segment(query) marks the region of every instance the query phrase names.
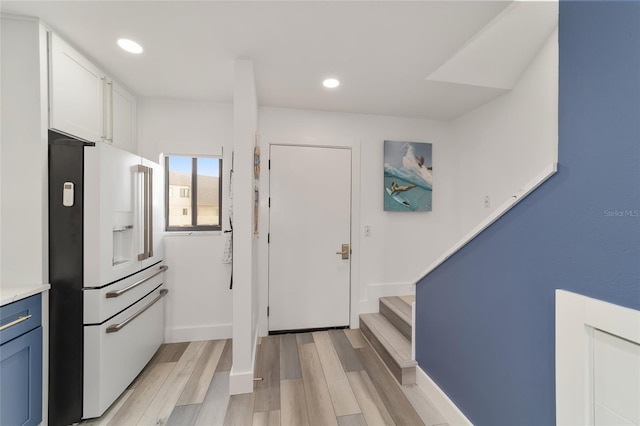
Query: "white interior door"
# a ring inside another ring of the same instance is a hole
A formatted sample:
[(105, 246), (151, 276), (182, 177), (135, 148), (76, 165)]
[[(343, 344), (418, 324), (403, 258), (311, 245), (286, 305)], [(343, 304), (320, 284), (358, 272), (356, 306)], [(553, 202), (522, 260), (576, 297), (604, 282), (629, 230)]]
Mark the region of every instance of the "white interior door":
[[(350, 149), (272, 145), (270, 151), (270, 216), (269, 271), (269, 331), (345, 326), (349, 325), (350, 287), (351, 170), (351, 153)], [(344, 259), (340, 253), (344, 244), (348, 244), (347, 252), (349, 259)]]

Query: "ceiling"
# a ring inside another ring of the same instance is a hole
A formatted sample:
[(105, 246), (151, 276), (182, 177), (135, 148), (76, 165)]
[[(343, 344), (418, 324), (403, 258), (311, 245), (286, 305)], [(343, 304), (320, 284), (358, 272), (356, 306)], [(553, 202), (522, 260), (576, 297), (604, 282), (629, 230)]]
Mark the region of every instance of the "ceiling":
[[(252, 59), (260, 105), (282, 107), (450, 120), (509, 90), (557, 24), (557, 4), (551, 2), (447, 1), (91, 1), (1, 1), (1, 12), (39, 17), (69, 42), (139, 96), (146, 97), (229, 103), (233, 101), (234, 59)], [(138, 41), (146, 50), (139, 56), (122, 51), (115, 43), (122, 37)], [(334, 90), (322, 88), (321, 81), (328, 76), (339, 78), (342, 86)], [(494, 77), (482, 81), (469, 77), (478, 73)], [(515, 16), (526, 24), (503, 25)], [(504, 69), (515, 70), (502, 77)]]

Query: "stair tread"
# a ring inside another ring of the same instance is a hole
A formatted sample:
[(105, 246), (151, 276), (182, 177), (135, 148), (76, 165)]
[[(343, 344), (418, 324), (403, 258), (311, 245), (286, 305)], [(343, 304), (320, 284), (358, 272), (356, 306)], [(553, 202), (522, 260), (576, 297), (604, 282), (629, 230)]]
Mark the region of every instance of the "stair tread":
[(406, 323), (411, 326), (412, 324), (412, 306), (407, 301), (401, 297), (397, 296), (392, 296), (388, 297), (383, 297), (379, 299), (381, 304), (382, 303), (395, 313), (398, 317)]
[(397, 296), (408, 304), (411, 305), (416, 300), (415, 295), (405, 295), (401, 296)]
[(359, 319), (367, 325), (367, 326), (398, 365), (402, 368), (417, 366), (417, 362), (411, 358), (411, 342), (399, 331), (380, 313), (361, 314)]

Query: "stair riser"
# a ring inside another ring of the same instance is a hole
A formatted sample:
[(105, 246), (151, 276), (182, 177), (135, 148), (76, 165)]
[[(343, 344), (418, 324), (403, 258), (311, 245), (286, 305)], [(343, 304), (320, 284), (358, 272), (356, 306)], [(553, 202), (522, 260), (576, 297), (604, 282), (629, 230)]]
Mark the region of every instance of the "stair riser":
[(379, 312), (386, 317), (389, 322), (397, 329), (411, 342), (412, 336), (412, 328), (410, 323), (408, 323), (403, 319), (394, 311), (385, 304), (379, 301)]
[(408, 385), (416, 383), (416, 378), (415, 367), (402, 368), (394, 361), (392, 357), (387, 351), (364, 321), (360, 320), (360, 329), (363, 334), (369, 341), (377, 353), (394, 376), (401, 385)]

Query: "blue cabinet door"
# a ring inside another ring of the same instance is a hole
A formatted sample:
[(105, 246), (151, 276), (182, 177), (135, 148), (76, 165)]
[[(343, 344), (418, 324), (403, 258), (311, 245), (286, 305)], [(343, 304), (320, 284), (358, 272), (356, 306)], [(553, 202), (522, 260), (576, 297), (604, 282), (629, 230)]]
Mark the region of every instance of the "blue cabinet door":
[(31, 331), (0, 346), (0, 426), (36, 426), (42, 421), (42, 326)]

